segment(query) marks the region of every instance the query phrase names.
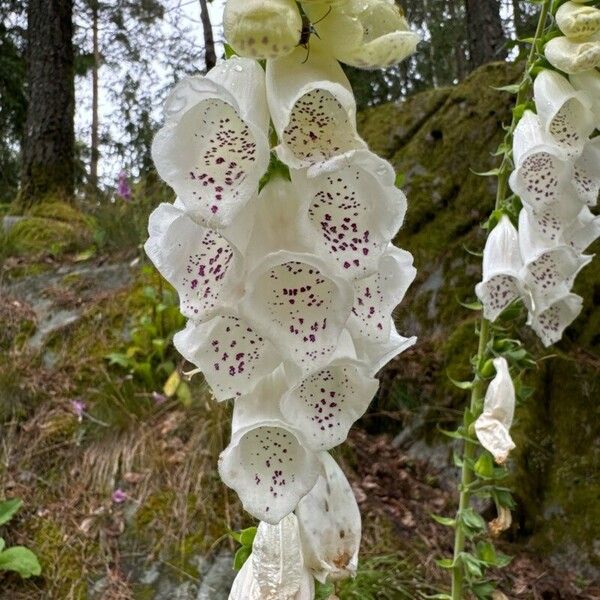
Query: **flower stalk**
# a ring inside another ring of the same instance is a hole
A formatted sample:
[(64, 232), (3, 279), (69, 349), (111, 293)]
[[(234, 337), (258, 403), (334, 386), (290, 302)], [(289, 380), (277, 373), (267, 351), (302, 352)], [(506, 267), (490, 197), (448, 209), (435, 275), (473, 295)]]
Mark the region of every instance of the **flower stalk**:
[[(488, 358), (489, 346), (491, 339), (491, 323), (482, 316), (479, 327), (479, 337), (477, 354), (474, 360), (474, 376), (468, 408), (464, 411), (463, 422), (464, 433), (459, 496), (459, 504), (454, 526), (455, 532), (454, 549), (451, 573), (452, 577), (451, 600), (462, 600), (464, 596), (465, 565), (461, 558), (465, 548), (466, 536), (464, 528), (460, 526), (461, 517), (470, 506), (474, 480), (473, 464), (478, 442), (469, 435), (469, 430), (474, 420), (482, 411), (486, 382), (486, 378), (483, 372)], [(538, 44), (543, 35), (551, 4), (550, 0), (545, 0), (542, 5), (535, 33), (525, 67), (523, 77), (518, 86), (515, 107), (513, 111), (511, 123), (507, 130), (502, 145), (502, 161), (496, 172), (497, 178), (497, 191), (494, 212), (500, 210), (507, 201), (508, 181), (513, 168), (512, 153), (512, 136), (522, 113), (521, 108), (525, 103), (532, 86), (531, 71), (537, 58)]]

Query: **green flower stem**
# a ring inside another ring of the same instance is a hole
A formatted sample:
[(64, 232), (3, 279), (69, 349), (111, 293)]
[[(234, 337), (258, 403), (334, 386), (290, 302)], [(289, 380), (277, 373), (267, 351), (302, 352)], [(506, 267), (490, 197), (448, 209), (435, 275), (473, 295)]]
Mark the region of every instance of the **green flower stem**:
[[(477, 442), (465, 439), (463, 451), (459, 503), (455, 527), (455, 537), (452, 573), (452, 600), (463, 600), (464, 567), (460, 557), (465, 548), (465, 533), (460, 524), (460, 515), (470, 506), (471, 496), (471, 485), (475, 476), (471, 466), (475, 457)], [(490, 338), (490, 322), (482, 317), (480, 321), (478, 350), (474, 366), (474, 378), (468, 410), (464, 412), (463, 423), (464, 431), (467, 436), (473, 418), (481, 413), (485, 391), (485, 380), (481, 375), (487, 356), (487, 351)], [(501, 209), (506, 201), (509, 175), (512, 169), (512, 139), (515, 128), (521, 115), (518, 111), (513, 111), (512, 121), (506, 133), (503, 144), (503, 156), (498, 172), (498, 176), (495, 210)], [(531, 89), (531, 69), (537, 56), (537, 45), (543, 34), (550, 7), (550, 0), (545, 0), (542, 5), (535, 34), (522, 79), (518, 88), (515, 107), (521, 107), (527, 99)]]

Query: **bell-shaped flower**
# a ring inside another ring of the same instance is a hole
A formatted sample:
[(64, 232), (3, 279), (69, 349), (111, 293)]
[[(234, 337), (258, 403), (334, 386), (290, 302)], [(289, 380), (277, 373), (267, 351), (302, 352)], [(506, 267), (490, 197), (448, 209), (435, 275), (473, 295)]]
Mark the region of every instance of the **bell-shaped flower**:
[(315, 240), (317, 253), (327, 256), (337, 264), (337, 272), (342, 278), (354, 279), (369, 275), (377, 269), (379, 259), (402, 224), (406, 210), (406, 197), (394, 184), (395, 174), (390, 164), (368, 151), (359, 151), (341, 168), (309, 178), (303, 170), (292, 173), (293, 183), (297, 189), (301, 189), (306, 200), (305, 210), (308, 217), (298, 221), (308, 226), (303, 237)]
[(300, 499), (314, 487), (321, 468), (317, 453), (309, 449), (302, 432), (293, 428), (284, 420), (279, 408), (280, 400), (288, 385), (281, 366), (272, 374), (262, 379), (252, 392), (236, 400), (233, 416), (231, 442), (219, 457), (219, 473), (224, 483), (237, 492), (245, 510), (255, 517), (271, 524), (276, 524), (295, 509)]
[(483, 306), (483, 314), (485, 318), (493, 322), (509, 304), (521, 297), (523, 292), (520, 274), (523, 265), (519, 248), (519, 240), (517, 231), (510, 221), (509, 216), (504, 215), (488, 236), (483, 253), (483, 279), (475, 288), (476, 294)]
[(539, 312), (553, 303), (553, 302), (569, 293), (575, 277), (579, 270), (590, 262), (591, 256), (579, 255), (570, 245), (550, 245), (538, 231), (529, 218), (528, 212), (524, 208), (519, 215), (519, 247), (524, 266), (521, 272), (520, 278), (533, 295), (534, 309)]
[(513, 421), (515, 406), (515, 390), (506, 359), (501, 357), (492, 360), (497, 373), (488, 386), (485, 397), (483, 411), (474, 424), (476, 436), (483, 447), (491, 453), (498, 464), (505, 463), (509, 453), (515, 446), (509, 432)]
[(315, 244), (305, 233), (306, 226), (302, 224), (307, 220), (304, 189), (284, 178), (279, 176), (273, 176), (260, 192), (256, 205), (256, 212), (252, 234), (245, 255), (246, 262), (251, 268), (255, 266), (268, 255), (283, 250), (294, 252), (313, 252)]
[(227, 0), (224, 11), (223, 20), (223, 27), (225, 38), (238, 55), (259, 59), (270, 59), (290, 53), (299, 44), (302, 28), (302, 19), (295, 0)]
[(600, 30), (600, 10), (594, 7), (568, 1), (561, 5), (558, 9), (555, 16), (556, 22), (559, 28), (565, 36), (575, 41), (584, 41), (590, 36)]
[(300, 502), (296, 510), (304, 553), (305, 564), (312, 572), (316, 579), (322, 583), (354, 576), (356, 572), (361, 535), (361, 518), (359, 509), (351, 487), (342, 471), (334, 459), (327, 453), (320, 453), (324, 472), (319, 478), (314, 488)]
[(595, 127), (600, 130), (600, 72), (597, 68), (572, 74), (569, 78), (574, 88), (587, 94), (592, 102), (592, 107), (591, 109), (594, 114), (595, 120)]
[(368, 375), (368, 366), (356, 360), (354, 347), (348, 332), (343, 332), (337, 349), (330, 363), (296, 382), (284, 394), (281, 401), (281, 411), (288, 423), (303, 432), (307, 445), (316, 450), (325, 450), (330, 449), (344, 442), (353, 423), (364, 414), (379, 385), (378, 380)]
[(279, 252), (266, 257), (249, 276), (242, 309), (249, 320), (257, 325), (278, 348), (282, 354), (294, 362), (306, 373), (326, 363), (336, 348), (340, 334), (346, 323), (352, 307), (353, 297), (351, 284), (332, 274), (327, 264), (316, 255), (284, 252)]
[(393, 323), (392, 316), (393, 309), (402, 301), (406, 292), (416, 276), (416, 270), (413, 265), (413, 258), (410, 253), (390, 244), (378, 262), (376, 272), (367, 277), (354, 281), (354, 302), (351, 315), (347, 326), (355, 341), (362, 339), (377, 343), (384, 343), (388, 341)]
[(279, 353), (267, 338), (255, 329), (233, 310), (220, 310), (211, 320), (201, 323), (188, 322), (185, 329), (174, 335), (174, 345), (183, 357), (201, 370), (216, 399), (222, 401), (250, 392), (261, 378), (270, 373), (282, 362)]
[(594, 116), (591, 110), (591, 100), (587, 94), (576, 91), (566, 78), (555, 71), (548, 69), (543, 69), (537, 76), (534, 82), (534, 98), (539, 119), (543, 128), (552, 140), (556, 144), (570, 157), (580, 156), (583, 148), (594, 128)]
[(323, 163), (336, 156), (353, 153), (357, 149), (367, 147), (356, 131), (356, 103), (348, 80), (337, 61), (323, 47), (315, 37), (310, 43), (310, 52), (300, 47), (290, 54), (267, 62), (266, 73), (267, 99), (273, 124), (279, 139), (277, 150), (279, 158), (289, 166), (296, 169), (308, 167), (318, 171)]
[(548, 307), (540, 311), (530, 311), (528, 317), (527, 323), (536, 333), (546, 348), (560, 340), (564, 331), (577, 317), (582, 310), (583, 300), (580, 296), (571, 293), (558, 300)]
[(583, 206), (580, 202), (574, 201), (572, 196), (563, 195), (560, 200), (551, 205), (535, 211), (528, 209), (529, 218), (540, 235), (544, 237), (547, 241), (554, 243), (560, 243), (562, 237), (563, 231), (573, 223), (582, 210)]
[(600, 193), (600, 137), (595, 137), (584, 146), (582, 154), (575, 162), (573, 170), (573, 184), (580, 200), (589, 206), (595, 206), (598, 201), (598, 197)]
[(144, 247), (147, 254), (162, 275), (178, 292), (180, 300), (180, 310), (184, 316), (200, 321), (210, 318), (220, 308), (236, 302), (241, 298), (242, 291), (238, 284), (243, 269), (242, 260), (239, 250), (220, 233), (202, 226), (193, 221), (188, 214), (174, 205), (162, 203), (154, 210), (149, 219), (149, 238)]
[[(566, 200), (577, 203), (577, 197), (571, 183), (573, 171), (572, 164), (566, 152), (555, 144), (544, 130), (539, 117), (531, 111), (525, 111), (515, 130), (513, 140), (513, 156), (515, 163), (515, 169), (511, 174), (509, 180), (511, 189), (520, 197), (524, 204), (529, 206), (535, 211), (541, 211), (545, 208), (557, 202)], [(577, 205), (574, 215), (581, 209)]]
[(236, 577), (229, 596), (229, 600), (314, 600), (314, 579), (304, 565), (297, 518), (292, 512), (276, 525), (261, 522), (258, 526), (251, 554)]
[(268, 166), (270, 153), (267, 136), (268, 124), (265, 96), (264, 73), (257, 61), (243, 58), (233, 58), (218, 65), (204, 77), (190, 77), (178, 83), (166, 104), (166, 124), (155, 136), (152, 148), (154, 163), (160, 175), (175, 191), (186, 208), (201, 217), (205, 225), (211, 227), (226, 227), (257, 192), (258, 182)]
[(557, 37), (552, 39), (546, 43), (544, 50), (545, 57), (552, 66), (570, 75), (580, 72), (596, 68), (600, 66), (600, 40), (596, 38), (597, 33), (586, 41), (580, 42), (573, 41), (566, 37)]
[(313, 3), (306, 5), (305, 9), (312, 21), (319, 36), (337, 59), (346, 64), (360, 68), (373, 69), (389, 67), (403, 60), (415, 52), (420, 36), (411, 29), (395, 0), (348, 0), (330, 9), (326, 4)]
[(600, 236), (600, 216), (595, 216), (586, 205), (572, 223), (563, 230), (563, 242), (571, 247), (578, 253), (583, 253), (587, 248), (591, 244)]

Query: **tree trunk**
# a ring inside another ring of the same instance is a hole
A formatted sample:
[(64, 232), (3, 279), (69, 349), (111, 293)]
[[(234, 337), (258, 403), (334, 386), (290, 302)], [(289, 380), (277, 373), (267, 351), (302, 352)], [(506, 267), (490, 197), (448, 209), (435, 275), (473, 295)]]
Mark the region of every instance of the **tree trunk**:
[(74, 57), (72, 40), (73, 28), (72, 16), (73, 0), (28, 0), (27, 62), (28, 104), (22, 159), (21, 189), (18, 201), (20, 208), (25, 208), (50, 196), (68, 201), (73, 199), (74, 183)]
[(100, 58), (98, 36), (98, 2), (95, 0), (92, 3), (92, 37), (93, 53), (92, 76), (92, 114), (91, 137), (91, 154), (89, 183), (93, 195), (97, 191), (98, 183), (99, 138), (98, 97), (98, 82)]
[(200, 0), (201, 18), (204, 39), (205, 59), (206, 71), (207, 71), (214, 67), (216, 63), (216, 57), (213, 33), (210, 17), (207, 4), (207, 0)]
[(505, 38), (500, 15), (500, 8), (498, 0), (465, 0), (467, 23), (467, 34), (470, 58), (469, 65), (472, 70), (481, 65), (492, 61), (506, 58)]

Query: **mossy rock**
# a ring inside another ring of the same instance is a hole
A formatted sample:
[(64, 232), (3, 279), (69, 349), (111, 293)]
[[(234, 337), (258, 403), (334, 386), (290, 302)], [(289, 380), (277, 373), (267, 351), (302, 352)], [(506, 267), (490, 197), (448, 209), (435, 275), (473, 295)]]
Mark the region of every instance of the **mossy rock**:
[[(453, 387), (447, 376), (462, 380), (469, 375), (469, 358), (476, 352), (477, 340), (475, 333), (477, 316), (458, 303), (475, 300), (474, 287), (481, 277), (481, 260), (466, 250), (482, 251), (486, 233), (480, 226), (494, 207), (496, 179), (475, 175), (498, 165), (492, 154), (505, 136), (501, 125), (510, 121), (513, 95), (493, 89), (519, 80), (523, 66), (519, 64), (493, 63), (479, 68), (458, 86), (420, 93), (402, 102), (367, 109), (358, 117), (359, 128), (372, 149), (386, 156), (404, 177), (403, 187), (409, 202), (406, 221), (395, 242), (413, 253), (419, 275), (396, 314), (400, 331), (420, 338), (413, 353), (406, 353), (391, 363), (382, 380), (390, 387), (390, 377), (407, 383), (409, 397), (426, 408), (422, 436), (429, 439), (440, 422), (445, 428), (467, 401), (466, 393)], [(600, 260), (596, 260), (578, 276), (575, 291), (584, 297), (584, 310), (555, 349), (545, 350), (521, 318), (517, 334), (534, 356), (558, 355), (544, 361), (528, 376), (528, 384), (535, 388), (535, 394), (517, 410), (515, 433), (518, 447), (513, 459), (513, 486), (519, 499), (517, 535), (524, 536), (537, 551), (545, 552), (561, 561), (567, 555), (572, 568), (587, 576), (600, 573), (600, 559), (593, 543), (600, 538), (600, 478), (594, 465), (600, 464), (600, 410), (597, 400), (600, 390)], [(587, 253), (599, 253), (599, 242)]]
[(85, 215), (72, 206), (62, 202), (55, 201), (40, 204), (32, 207), (22, 220), (14, 224), (6, 237), (6, 242), (11, 255), (33, 257), (44, 255), (60, 256), (69, 253), (79, 251), (89, 246), (93, 239), (93, 219)]

